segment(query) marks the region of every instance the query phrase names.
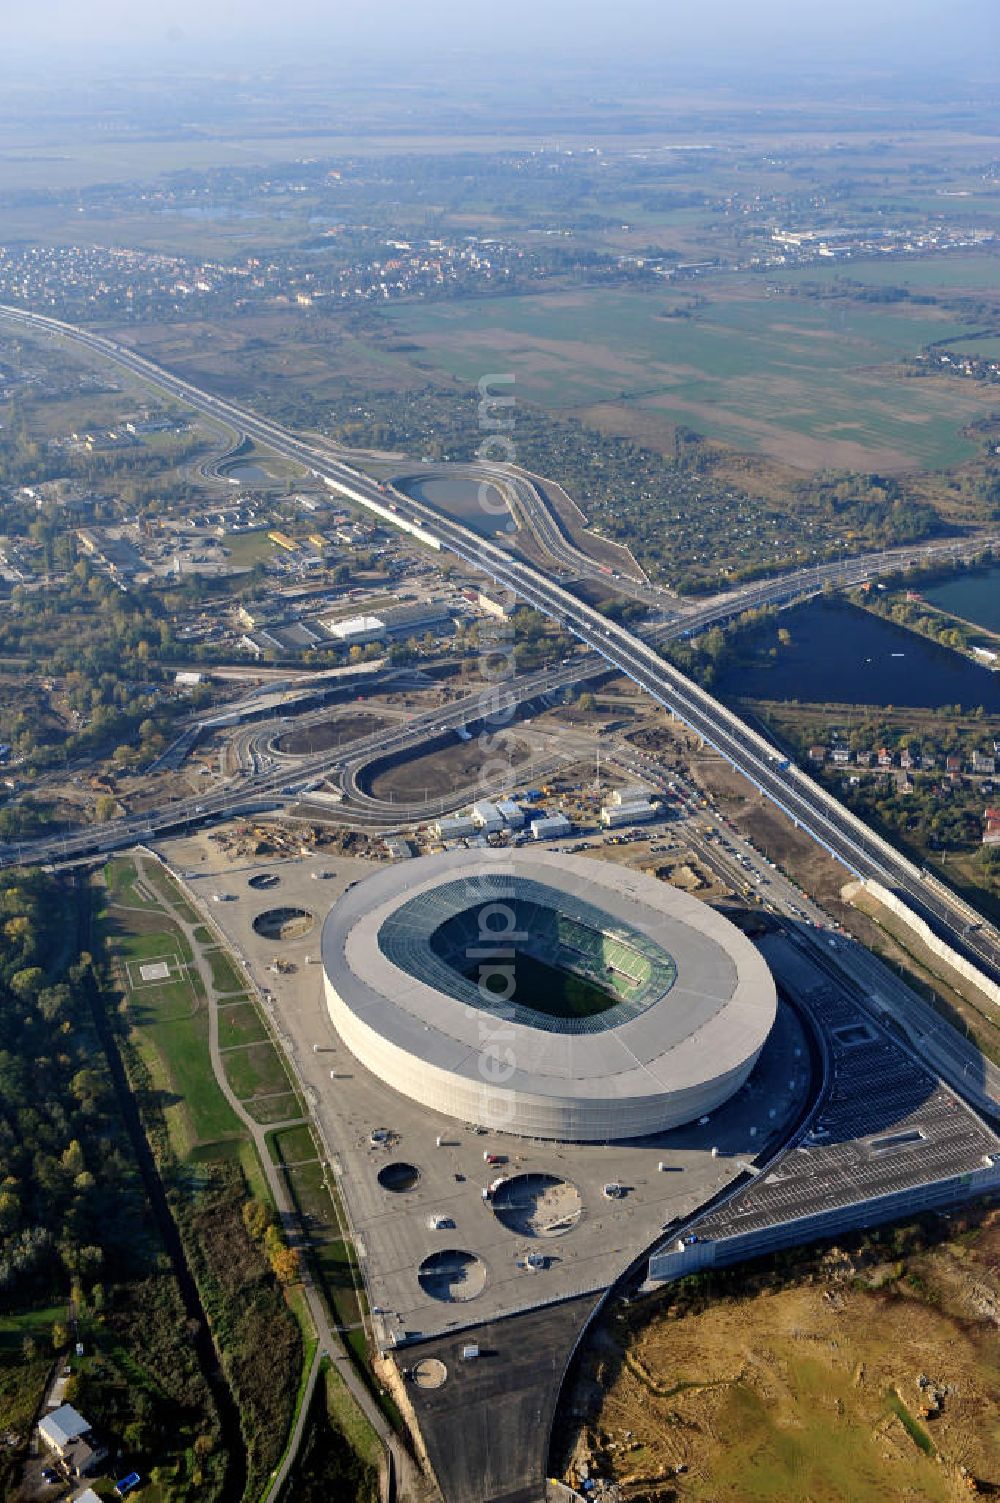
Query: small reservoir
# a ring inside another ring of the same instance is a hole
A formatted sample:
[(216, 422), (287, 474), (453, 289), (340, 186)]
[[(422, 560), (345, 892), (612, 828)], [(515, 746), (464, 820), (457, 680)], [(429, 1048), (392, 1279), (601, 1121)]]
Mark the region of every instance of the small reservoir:
[(225, 479), (236, 482), (242, 486), (257, 489), (262, 489), (274, 484), (276, 479), (259, 465), (251, 463), (239, 463), (231, 467), (227, 467), (221, 472)]
[(492, 537), (509, 533), (517, 527), (498, 487), (487, 482), (482, 484), (474, 478), (413, 475), (395, 482), (399, 490), (411, 498), (434, 507), (482, 536)]

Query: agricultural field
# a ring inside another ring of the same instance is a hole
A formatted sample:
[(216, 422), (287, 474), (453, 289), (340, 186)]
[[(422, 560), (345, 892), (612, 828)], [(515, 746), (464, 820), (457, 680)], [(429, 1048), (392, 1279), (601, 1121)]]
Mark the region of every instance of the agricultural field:
[(957, 339), (949, 346), (960, 354), (972, 356), (982, 360), (1000, 360), (1000, 335), (993, 334), (979, 338), (969, 336)]
[[(978, 292), (988, 293), (995, 298), (1000, 284), (1000, 266), (996, 253), (984, 251), (976, 254), (953, 253), (909, 258), (894, 257), (884, 259), (810, 266), (769, 273), (768, 279), (778, 286), (791, 288), (808, 284), (831, 287), (855, 282), (872, 287), (898, 287), (921, 293), (935, 292), (940, 294)], [(989, 196), (984, 203), (996, 214), (996, 196)]]
[(782, 1503), (901, 1502), (944, 1503), (978, 1490), (992, 1495), (999, 1479), (1000, 1423), (995, 1405), (1000, 1369), (996, 1332), (1000, 1222), (996, 1213), (971, 1213), (929, 1234), (921, 1227), (875, 1233), (850, 1253), (836, 1248), (810, 1258), (800, 1253), (797, 1272), (738, 1272), (689, 1280), (664, 1294), (659, 1315), (641, 1311), (590, 1346), (574, 1401), (589, 1414), (572, 1447), (569, 1476), (614, 1477), (626, 1498)]
[[(215, 317), (168, 323), (146, 323), (140, 331), (130, 324), (107, 330), (110, 336), (134, 345), (141, 353), (226, 398), (251, 401), (274, 418), (293, 418), (298, 425), (318, 424), (343, 415), (346, 391), (373, 388), (395, 393), (425, 386), (429, 377), (411, 363), (404, 352), (395, 352), (356, 333), (353, 318), (319, 315), (310, 310), (254, 310), (237, 318)], [(267, 467), (277, 469), (277, 463), (268, 455)]]
[(759, 277), (703, 285), (705, 295), (678, 300), (676, 292), (582, 289), (536, 296), (400, 307), (383, 315), (413, 348), (413, 359), (473, 385), (487, 371), (513, 372), (519, 398), (659, 447), (671, 447), (673, 426), (681, 423), (742, 451), (759, 453), (800, 469), (839, 468), (900, 472), (957, 465), (976, 451), (960, 429), (995, 406), (987, 392), (933, 378), (908, 379), (896, 362), (932, 342), (961, 337), (969, 326), (940, 309), (774, 295), (774, 284)]

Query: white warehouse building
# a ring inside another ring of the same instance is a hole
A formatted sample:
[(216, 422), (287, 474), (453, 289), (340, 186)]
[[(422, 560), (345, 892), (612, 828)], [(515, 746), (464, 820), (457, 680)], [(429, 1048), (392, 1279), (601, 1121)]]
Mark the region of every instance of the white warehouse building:
[(567, 816), (561, 813), (538, 817), (532, 820), (530, 826), (532, 838), (537, 841), (562, 837), (571, 833), (573, 826)]
[(439, 840), (445, 841), (466, 838), (477, 833), (477, 827), (472, 818), (463, 814), (438, 819), (433, 826), (434, 832)]
[(619, 827), (630, 824), (651, 821), (658, 810), (647, 798), (633, 802), (626, 802), (604, 806), (600, 813), (601, 822), (608, 828)]
[(524, 810), (513, 799), (501, 799), (496, 802), (496, 807), (507, 827), (513, 829), (521, 829), (525, 822)]
[(504, 827), (504, 819), (496, 804), (488, 800), (480, 800), (472, 804), (471, 817), (477, 828), (485, 834), (499, 833)]

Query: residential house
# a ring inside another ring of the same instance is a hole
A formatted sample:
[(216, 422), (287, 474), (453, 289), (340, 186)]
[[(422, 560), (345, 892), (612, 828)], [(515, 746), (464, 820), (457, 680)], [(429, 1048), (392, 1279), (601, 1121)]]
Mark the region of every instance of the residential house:
[(38, 1426), (39, 1435), (49, 1450), (53, 1452), (73, 1476), (83, 1476), (96, 1471), (107, 1458), (107, 1448), (97, 1440), (89, 1422), (70, 1404), (62, 1404), (44, 1416)]

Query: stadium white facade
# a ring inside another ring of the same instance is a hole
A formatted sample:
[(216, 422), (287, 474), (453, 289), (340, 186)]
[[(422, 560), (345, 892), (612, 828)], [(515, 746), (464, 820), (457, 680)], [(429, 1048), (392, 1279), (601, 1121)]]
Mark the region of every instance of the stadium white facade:
[(773, 1025), (776, 1008), (775, 984), (761, 955), (732, 924), (708, 907), (665, 884), (599, 861), (534, 849), (459, 851), (386, 868), (349, 890), (330, 911), (321, 937), (325, 992), (330, 1017), (344, 1043), (366, 1068), (391, 1088), (448, 1117), (524, 1136), (565, 1141), (603, 1141), (646, 1136), (696, 1119), (720, 1106), (745, 1082)]

